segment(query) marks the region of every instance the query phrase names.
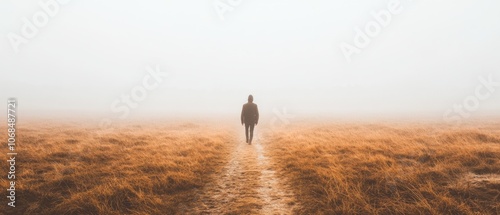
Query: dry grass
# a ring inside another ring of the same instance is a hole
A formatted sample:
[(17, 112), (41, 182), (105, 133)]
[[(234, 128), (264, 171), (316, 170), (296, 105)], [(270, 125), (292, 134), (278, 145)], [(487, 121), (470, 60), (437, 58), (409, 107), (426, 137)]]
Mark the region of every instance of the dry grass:
[[(295, 211), (299, 214), (500, 214), (500, 124), (484, 123), (455, 128), (434, 124), (297, 124), (289, 129), (270, 132), (260, 139), (269, 158), (279, 171), (276, 175), (287, 177), (297, 195), (296, 199), (302, 207)], [(127, 124), (109, 132), (101, 132), (91, 125), (52, 123), (25, 123), (18, 126), (17, 207), (13, 210), (4, 204), (0, 208), (0, 214), (180, 214), (196, 200), (207, 185), (217, 180), (224, 167), (228, 165), (232, 153), (239, 142), (235, 130), (225, 127), (209, 127), (204, 124), (172, 123)], [(1, 173), (8, 169), (7, 162), (0, 162)], [(5, 146), (6, 136), (4, 131), (0, 136), (0, 142)], [(8, 183), (5, 176), (0, 178), (0, 183), (4, 185)], [(7, 147), (0, 147), (0, 153), (5, 155)], [(247, 205), (251, 200), (241, 199)]]
[[(173, 214), (183, 207), (183, 203), (191, 201), (197, 190), (208, 182), (210, 174), (219, 170), (226, 162), (226, 157), (235, 138), (227, 129), (215, 128), (194, 124), (151, 124), (147, 125), (129, 124), (111, 132), (103, 133), (89, 125), (42, 123), (25, 124), (18, 126), (18, 171), (16, 208), (12, 209), (6, 206), (6, 197), (3, 198), (0, 213), (13, 214)], [(0, 162), (0, 170), (8, 170), (7, 162)], [(5, 132), (1, 133), (2, 146), (6, 146)], [(5, 176), (0, 178), (2, 187), (8, 183)], [(5, 155), (7, 147), (1, 147), (0, 154)]]
[(266, 138), (266, 145), (272, 158), (279, 166), (281, 174), (290, 178), (304, 207), (297, 213), (304, 214), (500, 214), (500, 124), (490, 124), (472, 125), (459, 128), (450, 128), (443, 125), (421, 124), (391, 124), (390, 126), (381, 124), (355, 124), (297, 125), (288, 129), (270, 133)]

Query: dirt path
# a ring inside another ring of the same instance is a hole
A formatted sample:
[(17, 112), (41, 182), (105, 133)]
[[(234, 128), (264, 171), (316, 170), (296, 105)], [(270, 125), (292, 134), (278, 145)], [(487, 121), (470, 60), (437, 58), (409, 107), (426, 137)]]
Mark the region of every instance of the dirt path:
[(213, 183), (209, 184), (203, 189), (191, 208), (185, 213), (192, 214), (292, 214), (292, 210), (297, 207), (295, 198), (290, 188), (278, 176), (269, 160), (265, 155), (264, 148), (261, 144), (258, 136), (251, 145), (246, 144), (244, 140), (240, 140), (231, 155), (230, 161), (224, 168), (222, 172)]

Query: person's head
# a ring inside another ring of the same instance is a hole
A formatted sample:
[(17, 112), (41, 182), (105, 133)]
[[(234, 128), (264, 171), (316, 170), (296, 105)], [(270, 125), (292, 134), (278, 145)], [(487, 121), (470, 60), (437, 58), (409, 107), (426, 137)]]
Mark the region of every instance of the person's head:
[(254, 96), (250, 95), (248, 97), (248, 102), (251, 103), (253, 102), (253, 97)]

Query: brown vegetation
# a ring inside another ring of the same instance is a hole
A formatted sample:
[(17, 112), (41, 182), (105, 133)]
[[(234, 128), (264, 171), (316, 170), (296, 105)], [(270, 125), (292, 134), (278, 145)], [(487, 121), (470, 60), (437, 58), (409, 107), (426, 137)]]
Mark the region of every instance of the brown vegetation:
[[(274, 131), (258, 137), (254, 145), (246, 145), (232, 128), (227, 126), (210, 127), (204, 124), (172, 123), (126, 124), (111, 131), (103, 132), (91, 125), (52, 122), (20, 124), (18, 128), (17, 206), (14, 210), (2, 204), (0, 214), (179, 214), (189, 211), (195, 213), (262, 213), (293, 208), (297, 214), (500, 214), (500, 124), (484, 123), (454, 128), (436, 124), (305, 124), (297, 123), (284, 129)], [(6, 133), (0, 133), (1, 154), (7, 154)], [(1, 173), (8, 169), (7, 162), (0, 162)], [(8, 182), (5, 176), (0, 179), (3, 188)], [(258, 135), (267, 128), (259, 127)]]
[(320, 126), (299, 125), (269, 134), (265, 144), (275, 162), (280, 166), (281, 174), (290, 178), (303, 207), (298, 213), (304, 214), (500, 214), (500, 124), (472, 125), (459, 128), (450, 128), (445, 125), (417, 124), (410, 125), (354, 124), (329, 124)]
[[(108, 132), (102, 132), (90, 125), (33, 123), (18, 126), (17, 189), (16, 208), (6, 207), (7, 198), (3, 197), (0, 213), (13, 214), (173, 214), (194, 196), (197, 190), (207, 183), (210, 174), (225, 165), (228, 152), (234, 136), (225, 129), (210, 128), (206, 126), (194, 124), (152, 124), (146, 125), (130, 124)], [(2, 132), (1, 140), (3, 146), (0, 151), (3, 156), (7, 153), (5, 132)], [(8, 169), (7, 162), (0, 162), (1, 173)], [(2, 176), (0, 180), (2, 187), (8, 184), (6, 177)], [(8, 192), (3, 192), (2, 196), (6, 196)]]

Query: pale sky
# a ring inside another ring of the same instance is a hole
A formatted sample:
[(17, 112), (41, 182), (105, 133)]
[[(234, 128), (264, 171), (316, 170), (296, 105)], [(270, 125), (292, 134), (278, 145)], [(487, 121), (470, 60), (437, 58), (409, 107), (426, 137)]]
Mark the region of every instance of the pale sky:
[[(500, 1), (491, 0), (393, 1), (399, 5), (397, 14), (392, 14), (387, 23), (381, 23), (371, 14), (388, 10), (390, 1), (368, 0), (359, 1), (303, 0), (201, 1), (188, 0), (124, 1), (73, 0), (58, 9), (43, 26), (43, 8), (38, 4), (54, 0), (26, 1), (5, 0), (0, 2), (0, 102), (16, 96), (24, 113), (39, 115), (50, 113), (97, 113), (115, 118), (124, 114), (111, 108), (127, 107), (121, 100), (121, 95), (129, 95), (134, 88), (141, 87), (148, 73), (146, 67), (159, 65), (160, 71), (170, 73), (158, 87), (147, 91), (147, 98), (136, 103), (138, 107), (130, 108), (127, 118), (149, 114), (162, 115), (207, 115), (224, 113), (238, 115), (248, 95), (252, 93), (262, 113), (271, 113), (273, 109), (286, 108), (295, 115), (320, 114), (333, 117), (349, 114), (359, 115), (424, 114), (440, 117), (449, 109), (470, 97), (482, 83), (480, 77), (500, 82)], [(367, 23), (375, 24), (381, 28), (358, 53), (352, 54), (349, 64), (340, 47), (343, 42), (354, 46), (358, 27), (364, 34)], [(500, 86), (494, 86), (492, 91), (484, 88), (476, 108), (469, 114), (500, 113)], [(17, 54), (9, 36), (14, 34), (23, 37), (24, 18), (32, 22), (35, 14), (40, 16), (38, 32), (19, 45)], [(228, 11), (218, 11), (215, 6), (217, 2)], [(153, 84), (155, 80), (150, 78), (148, 83)]]

